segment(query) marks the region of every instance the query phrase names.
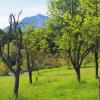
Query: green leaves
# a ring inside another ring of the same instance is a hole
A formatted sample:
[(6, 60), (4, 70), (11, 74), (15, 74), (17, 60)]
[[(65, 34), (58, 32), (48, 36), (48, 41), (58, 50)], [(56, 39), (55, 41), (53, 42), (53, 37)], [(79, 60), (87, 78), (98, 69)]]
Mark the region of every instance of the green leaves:
[[(50, 6), (50, 9), (49, 9), (51, 16), (51, 24), (49, 24), (52, 31), (52, 34), (55, 34), (53, 39), (56, 44), (61, 52), (67, 51), (70, 57), (70, 59), (75, 69), (77, 66), (80, 67), (82, 62), (86, 56), (91, 50), (95, 44), (96, 41), (99, 36), (100, 38), (100, 17), (97, 16), (100, 16), (99, 10), (100, 12), (100, 1), (96, 0), (52, 0), (52, 1), (49, 6)], [(56, 29), (55, 27), (56, 25)], [(58, 26), (60, 27), (57, 27)]]
[(47, 43), (46, 38), (48, 34), (46, 30), (44, 29), (37, 29), (37, 30), (27, 33), (25, 33), (24, 38), (24, 47), (25, 47), (29, 48), (34, 54), (36, 51), (42, 50), (46, 48), (47, 48)]

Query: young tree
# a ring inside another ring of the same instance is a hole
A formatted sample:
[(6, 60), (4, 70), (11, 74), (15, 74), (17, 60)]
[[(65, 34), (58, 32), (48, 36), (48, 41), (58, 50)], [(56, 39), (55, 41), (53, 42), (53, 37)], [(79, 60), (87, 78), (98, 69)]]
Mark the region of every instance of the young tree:
[(29, 33), (25, 33), (24, 38), (23, 37), (24, 41), (23, 45), (24, 43), (24, 47), (26, 54), (26, 61), (29, 74), (29, 81), (31, 85), (32, 83), (32, 71), (34, 62), (33, 61), (34, 58), (33, 58), (31, 53), (34, 53), (30, 51), (33, 49), (32, 46), (32, 39), (31, 41), (32, 36), (31, 33), (27, 32)]
[(27, 66), (29, 73), (29, 82), (32, 83), (32, 71), (35, 66), (36, 68), (35, 63), (38, 59), (39, 61), (39, 55), (40, 57), (39, 53), (44, 51), (42, 50), (45, 49), (47, 44), (46, 43), (46, 38), (47, 34), (45, 30), (46, 29), (37, 29), (35, 30), (34, 30), (30, 32), (30, 31), (25, 33), (24, 36), (23, 40), (24, 38), (24, 48), (26, 52), (26, 56)]
[(12, 13), (10, 16), (10, 21), (11, 31), (13, 31), (15, 35), (15, 38), (17, 50), (16, 64), (16, 69), (15, 70), (13, 69), (14, 70), (15, 80), (14, 92), (15, 96), (18, 96), (19, 84), (19, 77), (21, 69), (22, 59), (22, 55), (21, 51), (22, 47), (22, 34), (21, 29), (19, 23), (19, 19), (21, 13), (22, 13), (22, 9), (18, 15), (17, 21), (14, 15)]
[[(19, 86), (19, 77), (21, 68), (22, 60), (22, 55), (21, 51), (22, 47), (22, 34), (21, 29), (19, 24), (19, 20), (20, 14), (23, 12), (21, 11), (18, 15), (18, 16), (17, 20), (13, 14), (12, 13), (9, 17), (9, 22), (10, 26), (9, 27), (9, 31), (7, 35), (7, 41), (6, 39), (7, 45), (7, 54), (3, 51), (5, 50), (1, 50), (1, 53), (3, 61), (7, 64), (8, 68), (10, 69), (13, 74), (14, 72), (15, 79), (14, 90), (14, 94), (17, 98), (18, 94)], [(12, 40), (16, 42), (16, 47), (17, 53), (16, 58), (12, 58), (15, 59), (16, 59), (16, 63), (14, 63), (15, 66), (16, 64), (16, 68), (13, 68), (13, 63), (12, 65), (11, 63), (10, 50), (10, 42), (12, 42), (11, 36), (13, 35), (16, 37)]]

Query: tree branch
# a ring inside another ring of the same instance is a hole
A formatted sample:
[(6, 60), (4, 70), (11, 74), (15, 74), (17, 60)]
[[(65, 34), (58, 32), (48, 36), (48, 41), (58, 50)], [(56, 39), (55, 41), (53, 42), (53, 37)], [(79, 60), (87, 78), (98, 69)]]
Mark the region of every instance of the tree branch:
[(82, 54), (81, 59), (79, 63), (79, 67), (86, 56), (87, 56), (94, 46), (93, 44), (91, 47), (86, 49), (86, 51)]

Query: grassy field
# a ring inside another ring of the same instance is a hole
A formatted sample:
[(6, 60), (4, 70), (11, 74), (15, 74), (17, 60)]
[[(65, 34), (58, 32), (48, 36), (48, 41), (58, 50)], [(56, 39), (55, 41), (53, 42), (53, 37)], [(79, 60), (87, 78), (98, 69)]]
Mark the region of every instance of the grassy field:
[[(34, 84), (30, 85), (28, 80), (28, 76), (27, 74), (21, 75), (20, 80), (19, 97), (18, 96), (17, 100), (98, 100), (98, 82), (95, 78), (95, 70), (92, 68), (82, 68), (81, 70), (81, 74), (82, 78), (81, 83), (78, 83), (77, 79), (76, 81), (76, 74), (74, 70), (73, 69), (69, 70), (65, 67), (61, 67), (63, 68), (57, 68), (53, 69), (43, 70), (40, 71), (40, 75), (38, 76), (36, 71), (33, 74), (33, 83)], [(0, 77), (0, 100), (15, 100), (14, 96), (13, 95), (13, 86), (14, 78), (10, 76), (11, 77)], [(38, 81), (35, 80), (37, 80), (37, 76), (38, 77)]]

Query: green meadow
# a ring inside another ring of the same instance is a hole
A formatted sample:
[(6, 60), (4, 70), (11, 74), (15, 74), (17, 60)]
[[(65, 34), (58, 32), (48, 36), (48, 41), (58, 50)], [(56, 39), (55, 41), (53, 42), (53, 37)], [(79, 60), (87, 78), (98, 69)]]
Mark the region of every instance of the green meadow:
[(0, 77), (0, 100), (97, 100), (98, 98), (98, 82), (95, 78), (95, 69), (93, 68), (81, 68), (81, 82), (79, 83), (76, 78), (76, 74), (74, 70), (72, 69), (68, 69), (65, 67), (59, 67), (61, 68), (48, 69), (40, 70), (40, 74), (38, 76), (37, 72), (33, 72), (33, 82), (30, 86), (28, 78), (28, 73), (26, 73), (20, 76), (20, 81), (19, 94), (18, 98), (15, 98), (13, 94), (14, 81), (14, 77), (12, 76), (6, 76)]

